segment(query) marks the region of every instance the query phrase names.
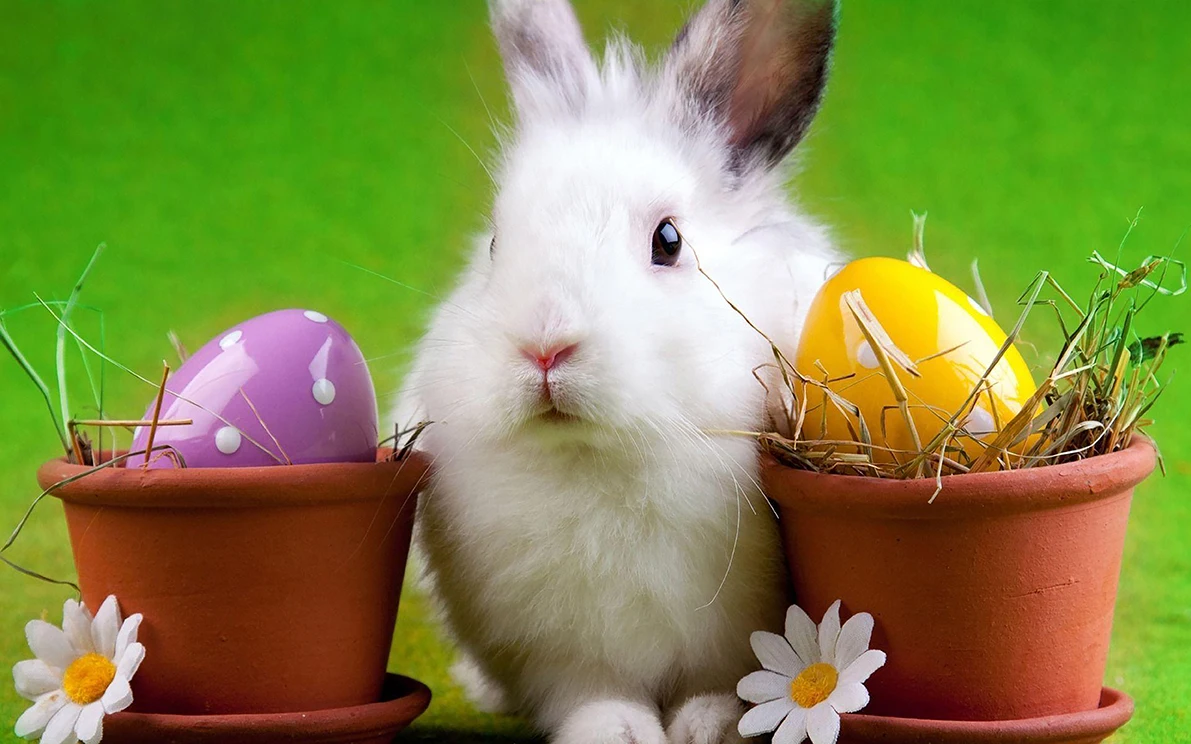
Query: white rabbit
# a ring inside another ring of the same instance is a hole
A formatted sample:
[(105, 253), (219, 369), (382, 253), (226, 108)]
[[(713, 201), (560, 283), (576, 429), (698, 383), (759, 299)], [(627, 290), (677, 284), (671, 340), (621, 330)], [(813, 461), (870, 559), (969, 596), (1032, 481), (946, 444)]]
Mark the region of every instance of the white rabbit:
[(826, 233), (787, 204), (781, 162), (806, 132), (822, 94), (836, 22), (831, 0), (711, 0), (688, 24), (659, 66), (650, 67), (627, 41), (614, 40), (597, 66), (566, 0), (491, 0), (492, 21), (510, 80), (517, 120), (498, 167), (492, 232), (482, 237), (457, 289), (437, 310), (405, 386), (398, 414), (403, 421), (432, 420), (419, 442), (436, 463), (431, 487), (422, 497), (418, 534), (431, 585), (464, 659), (457, 672), (482, 702), (527, 715), (558, 743), (734, 742), (741, 708), (734, 694), (736, 681), (757, 666), (748, 643), (752, 630), (780, 630), (787, 594), (776, 521), (758, 486), (756, 441), (725, 432), (756, 431), (766, 423), (766, 392), (753, 372), (774, 359), (768, 343), (731, 308), (696, 263), (750, 319), (788, 351), (792, 350), (807, 306), (833, 258)]

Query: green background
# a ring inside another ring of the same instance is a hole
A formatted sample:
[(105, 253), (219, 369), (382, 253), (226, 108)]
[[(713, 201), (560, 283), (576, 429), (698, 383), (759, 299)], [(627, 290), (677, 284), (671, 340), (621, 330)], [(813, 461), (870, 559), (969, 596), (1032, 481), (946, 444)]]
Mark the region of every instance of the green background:
[[(479, 227), (492, 189), (469, 147), (486, 156), (495, 144), (483, 102), (502, 119), (506, 111), (497, 59), (482, 2), (0, 2), (0, 308), (32, 301), (32, 292), (64, 298), (95, 246), (105, 240), (110, 248), (92, 277), (84, 300), (106, 311), (108, 351), (151, 378), (171, 355), (166, 333), (175, 329), (193, 350), (229, 324), (283, 306), (317, 307), (352, 329), (372, 365), (384, 406), (391, 402), (408, 350), (434, 301), (346, 265), (351, 261), (436, 295), (448, 288), (469, 232)], [(1085, 288), (1093, 270), (1081, 261), (1094, 249), (1112, 252), (1139, 207), (1146, 209), (1125, 253), (1131, 263), (1147, 254), (1168, 252), (1191, 222), (1191, 4), (1171, 2), (847, 1), (826, 107), (803, 150), (803, 173), (793, 182), (806, 208), (834, 226), (840, 245), (852, 254), (905, 253), (910, 235), (910, 209), (930, 211), (926, 245), (935, 270), (970, 288), (968, 265), (976, 257), (1001, 318), (1013, 316), (1013, 298), (1042, 267), (1054, 271), (1072, 290)], [(1119, 742), (1176, 742), (1186, 735), (1191, 694), (1190, 389), (1177, 383), (1161, 406), (1154, 429), (1166, 456), (1167, 473), (1137, 490), (1121, 585), (1108, 681), (1136, 697), (1138, 712)], [(426, 681), (437, 694), (431, 709), (408, 736), (447, 738), (447, 731), (486, 732), (494, 740), (526, 738), (517, 721), (474, 714), (445, 676), (449, 655), (421, 597), (406, 591), (391, 667)], [(54, 453), (56, 441), (40, 399), (8, 360), (0, 360), (0, 526), (13, 525), (34, 494), (33, 468)], [(657, 52), (678, 28), (687, 0), (578, 0), (590, 39), (626, 28)], [(21, 627), (46, 610), (55, 622), (66, 592), (7, 571), (0, 571), (0, 666), (25, 657)], [(57, 577), (73, 572), (59, 505), (47, 502), (9, 556)], [(42, 310), (10, 318), (10, 328), (46, 374), (52, 374), (52, 324)], [(110, 413), (135, 417), (151, 392), (130, 378), (110, 377)], [(1142, 332), (1186, 329), (1187, 301), (1154, 304)], [(8, 727), (23, 707), (8, 685), (0, 684), (0, 723)], [(1055, 339), (1044, 327), (1029, 337), (1041, 353), (1054, 352)], [(1171, 367), (1188, 366), (1185, 349), (1176, 350)], [(450, 734), (450, 739), (486, 741), (479, 733)]]

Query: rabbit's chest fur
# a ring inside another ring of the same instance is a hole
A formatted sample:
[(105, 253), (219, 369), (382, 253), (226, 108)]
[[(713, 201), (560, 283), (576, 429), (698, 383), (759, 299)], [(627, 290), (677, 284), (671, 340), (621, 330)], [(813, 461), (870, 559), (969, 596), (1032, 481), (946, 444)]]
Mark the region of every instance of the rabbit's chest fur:
[(435, 584), (462, 642), (483, 654), (500, 654), (530, 665), (540, 658), (596, 665), (657, 683), (693, 667), (716, 667), (715, 657), (733, 658), (752, 630), (771, 626), (781, 594), (776, 531), (768, 506), (752, 484), (754, 455), (746, 447), (734, 477), (719, 462), (700, 473), (687, 462), (621, 468), (596, 458), (571, 458), (543, 464), (475, 454), (475, 462), (456, 462), (443, 472), (425, 502), (421, 540), (435, 568)]

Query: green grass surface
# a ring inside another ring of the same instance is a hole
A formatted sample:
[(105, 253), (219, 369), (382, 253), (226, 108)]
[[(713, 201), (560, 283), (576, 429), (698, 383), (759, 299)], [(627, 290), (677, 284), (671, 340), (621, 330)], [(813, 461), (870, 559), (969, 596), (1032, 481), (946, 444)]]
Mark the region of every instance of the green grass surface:
[[(172, 328), (193, 348), (237, 320), (282, 306), (315, 306), (346, 324), (370, 358), (385, 405), (432, 300), (344, 265), (355, 262), (435, 294), (448, 286), (468, 232), (481, 224), (490, 184), (460, 137), (482, 154), (493, 145), (482, 100), (503, 112), (503, 89), (482, 3), (60, 2), (0, 0), (0, 308), (30, 302), (33, 290), (63, 299), (97, 242), (110, 244), (84, 299), (106, 311), (109, 352), (150, 377), (170, 351), (164, 335)], [(1146, 210), (1126, 254), (1132, 259), (1169, 250), (1191, 221), (1190, 46), (1191, 6), (1177, 2), (847, 1), (829, 101), (810, 138), (796, 185), (807, 208), (835, 226), (841, 246), (855, 254), (903, 254), (909, 242), (911, 209), (929, 210), (928, 251), (936, 270), (967, 285), (967, 264), (978, 256), (993, 300), (1006, 316), (1018, 291), (1043, 267), (1084, 288), (1091, 273), (1080, 261), (1094, 249), (1112, 251), (1139, 206)], [(1183, 741), (1191, 705), (1191, 507), (1188, 453), (1191, 389), (1177, 384), (1156, 413), (1169, 473), (1140, 487), (1134, 506), (1107, 682), (1136, 696), (1138, 713), (1118, 742)], [(520, 723), (475, 714), (445, 677), (449, 654), (421, 596), (406, 592), (391, 667), (427, 681), (437, 698), (409, 739), (473, 741), (524, 740)], [(15, 365), (0, 359), (0, 527), (7, 531), (34, 494), (33, 470), (56, 446), (44, 407)], [(657, 49), (677, 28), (686, 0), (579, 0), (592, 39), (620, 25)], [(47, 609), (56, 622), (65, 592), (3, 570), (0, 575), (0, 667), (25, 657), (21, 626)], [(11, 555), (57, 577), (73, 571), (59, 505), (47, 503)], [(37, 365), (51, 370), (52, 323), (36, 310), (9, 323)], [(130, 379), (111, 377), (110, 412), (136, 416), (150, 390)], [(1187, 330), (1188, 302), (1156, 304), (1142, 331)], [(6, 730), (22, 708), (8, 684), (0, 684), (0, 727)], [(1171, 367), (1188, 367), (1186, 350), (1178, 349)], [(1033, 337), (1042, 351), (1054, 351), (1050, 337)]]

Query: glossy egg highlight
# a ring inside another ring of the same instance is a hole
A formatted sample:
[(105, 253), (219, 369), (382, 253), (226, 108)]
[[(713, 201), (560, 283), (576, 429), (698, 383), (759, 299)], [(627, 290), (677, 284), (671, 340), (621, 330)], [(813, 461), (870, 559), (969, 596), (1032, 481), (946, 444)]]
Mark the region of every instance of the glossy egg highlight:
[[(801, 375), (828, 383), (830, 389), (859, 408), (875, 444), (900, 452), (917, 452), (913, 438), (873, 349), (844, 300), (845, 294), (856, 289), (894, 345), (914, 361), (921, 377), (894, 366), (907, 393), (911, 416), (923, 447), (943, 429), (944, 422), (961, 409), (1006, 340), (1006, 334), (973, 298), (930, 271), (900, 260), (880, 257), (852, 261), (826, 282), (810, 306), (794, 363)], [(1026, 362), (1012, 345), (988, 377), (988, 389), (964, 409), (959, 421), (970, 436), (960, 435), (954, 442), (974, 460), (984, 449), (976, 439), (987, 442), (1019, 412), (1036, 388)], [(808, 410), (801, 435), (808, 439), (855, 441), (847, 418), (819, 387), (805, 385)], [(892, 462), (892, 454), (874, 451), (874, 460)]]
[[(377, 406), (373, 382), (359, 347), (343, 327), (318, 311), (287, 308), (256, 317), (226, 329), (186, 360), (168, 379), (160, 419), (193, 419), (191, 425), (157, 427), (153, 445), (171, 445), (182, 457), (187, 467), (241, 467), (339, 462), (375, 462), (378, 436)], [(148, 427), (137, 428), (131, 450), (144, 449), (148, 443)], [(173, 459), (153, 453), (149, 467), (175, 467)], [(128, 459), (127, 467), (139, 467), (145, 460), (140, 456)], [(150, 401), (144, 419), (152, 420), (154, 404)]]

